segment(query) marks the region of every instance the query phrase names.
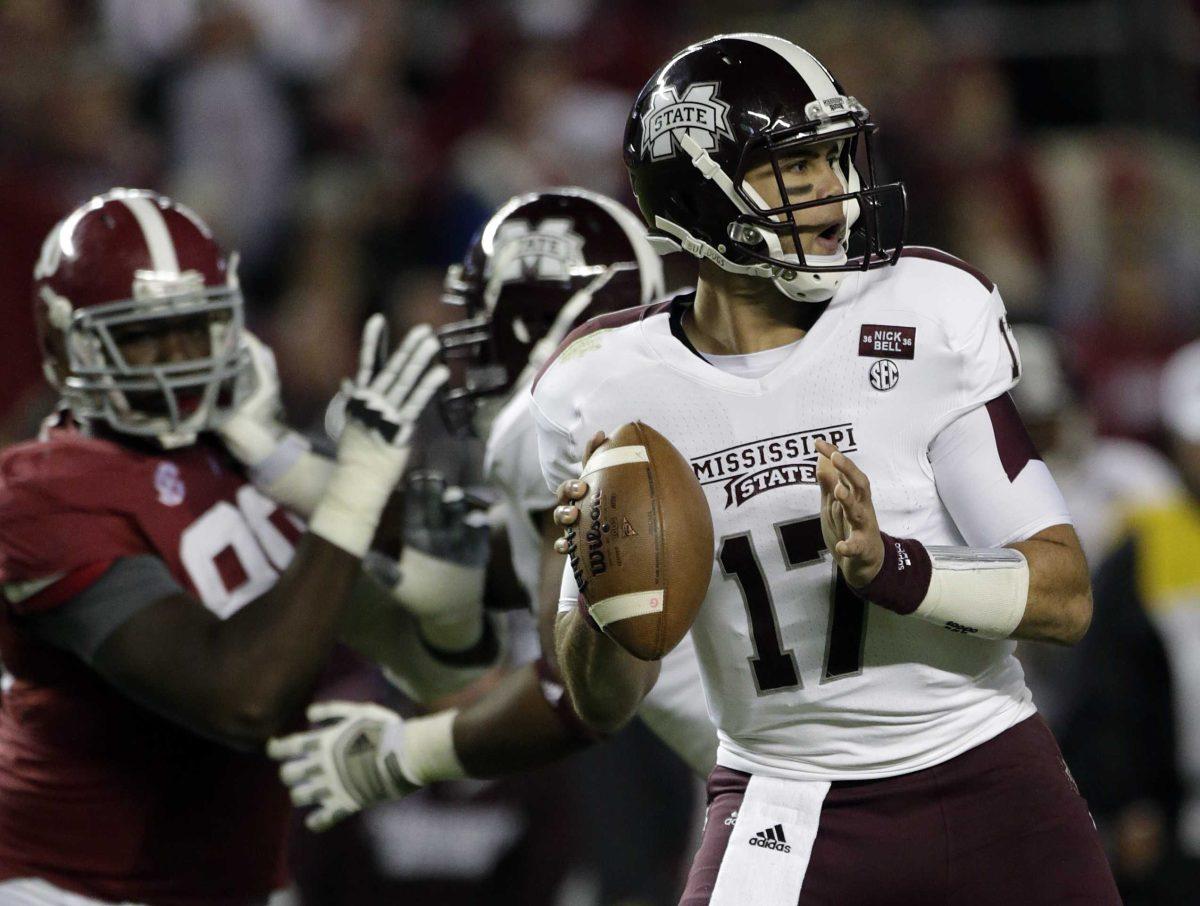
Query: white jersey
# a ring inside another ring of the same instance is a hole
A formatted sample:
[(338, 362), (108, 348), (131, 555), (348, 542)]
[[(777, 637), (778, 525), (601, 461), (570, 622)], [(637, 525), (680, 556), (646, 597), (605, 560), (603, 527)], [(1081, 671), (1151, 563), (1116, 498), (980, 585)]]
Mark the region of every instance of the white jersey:
[(533, 399), (543, 473), (549, 486), (579, 475), (583, 445), (595, 433), (639, 418), (660, 432), (690, 461), (707, 494), (717, 540), (709, 590), (692, 631), (713, 721), (719, 730), (718, 764), (752, 773), (819, 780), (882, 778), (933, 766), (999, 734), (1035, 711), (1011, 642), (963, 637), (927, 622), (862, 603), (844, 584), (821, 540), (814, 440), (824, 437), (852, 457), (869, 476), (882, 530), (933, 545), (1001, 546), (1071, 520), (1046, 467), (1037, 457), (1006, 392), (1019, 376), (1019, 357), (1007, 328), (1002, 300), (986, 278), (942, 252), (913, 248), (893, 267), (848, 275), (822, 316), (784, 361), (760, 379), (722, 372), (692, 351), (679, 327), (680, 300), (594, 319), (571, 335), (534, 385)]
[[(515, 571), (536, 612), (540, 589), (542, 542), (535, 516), (555, 506), (555, 495), (547, 488), (539, 463), (537, 434), (526, 387), (520, 387), (498, 416), (489, 434), (484, 466), (487, 482), (502, 495), (503, 513)], [(699, 664), (689, 635), (662, 661), (660, 677), (638, 711), (645, 724), (695, 772), (704, 776), (714, 767), (717, 740), (702, 693)]]

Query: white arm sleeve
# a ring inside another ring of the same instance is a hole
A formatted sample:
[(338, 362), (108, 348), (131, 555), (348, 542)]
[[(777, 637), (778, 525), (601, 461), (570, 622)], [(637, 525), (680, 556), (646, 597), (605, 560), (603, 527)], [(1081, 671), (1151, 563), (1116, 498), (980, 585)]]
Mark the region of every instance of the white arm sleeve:
[(560, 595), (558, 605), (558, 612), (563, 613), (575, 609), (578, 605), (578, 598), (579, 592), (570, 563), (569, 558), (564, 565), (564, 570), (560, 590)]
[(558, 485), (564, 481), (578, 477), (582, 470), (582, 450), (575, 449), (574, 439), (570, 431), (551, 420), (531, 396), (531, 405), (537, 430), (538, 453), (543, 477), (548, 488), (553, 492), (557, 491)]
[(1010, 397), (1006, 393), (957, 417), (935, 437), (928, 452), (938, 492), (969, 547), (998, 547), (1026, 539), (1052, 525), (1072, 523), (1066, 504), (1051, 474), (1030, 439)]

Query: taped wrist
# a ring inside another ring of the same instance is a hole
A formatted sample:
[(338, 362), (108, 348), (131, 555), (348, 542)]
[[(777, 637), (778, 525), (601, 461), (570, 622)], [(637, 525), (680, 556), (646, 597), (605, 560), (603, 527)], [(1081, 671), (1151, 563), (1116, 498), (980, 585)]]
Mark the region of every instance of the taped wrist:
[(440, 644), (437, 638), (429, 638), (424, 624), (419, 625), (418, 638), (426, 652), (437, 661), (445, 666), (458, 668), (491, 667), (499, 661), (502, 647), (500, 639), (492, 620), (486, 619), (481, 614), (475, 640), (465, 648), (447, 648)]
[(479, 619), (482, 614), (486, 572), (485, 567), (465, 565), (431, 555), (407, 544), (401, 553), (398, 565), (400, 577), (392, 592), (403, 607), (429, 625), (461, 623), (465, 618), (476, 617), (476, 639)]
[(1028, 599), (1029, 573), (1027, 561), (1020, 552), (1009, 548), (972, 548), (952, 546), (925, 546), (915, 539), (898, 539), (883, 533), (885, 556), (879, 574), (864, 588), (854, 590), (859, 597), (903, 615), (913, 615), (951, 631), (991, 639), (1009, 638), (1023, 617)]
[(928, 552), (934, 566), (929, 591), (914, 615), (952, 631), (990, 639), (1004, 639), (1010, 637), (1022, 620), (1027, 605), (1030, 575), (1027, 561), (1022, 552), (1009, 548), (929, 547)]
[(334, 468), (333, 461), (316, 453), (306, 452), (295, 463), (292, 468), (271, 484), (259, 485), (271, 499), (290, 508), (307, 519), (314, 512), (322, 497)]
[(356, 463), (337, 463), (332, 472), (324, 493), (309, 522), (309, 530), (354, 556), (362, 558), (369, 548), (393, 485), (390, 475), (381, 475)]
[(544, 655), (533, 663), (542, 696), (561, 723), (574, 738), (590, 741), (600, 740), (606, 737), (584, 723), (575, 711), (561, 676)]
[(423, 786), (436, 781), (461, 779), (468, 776), (456, 753), (453, 740), (453, 725), (458, 712), (454, 709), (404, 721), (402, 726), (390, 729), (383, 742), (385, 763), (397, 764), (405, 779), (414, 786)]
[(328, 483), (334, 464), (331, 460), (311, 452), (311, 445), (306, 438), (276, 422), (267, 424), (248, 418), (235, 417), (220, 428), (220, 433), (231, 454), (246, 466), (251, 481), (271, 499), (292, 509), (306, 517), (313, 513)]
[(237, 460), (250, 469), (254, 469), (269, 458), (276, 449), (293, 432), (288, 432), (284, 425), (274, 420), (264, 422), (251, 417), (235, 415), (219, 427), (218, 432), (226, 447)]

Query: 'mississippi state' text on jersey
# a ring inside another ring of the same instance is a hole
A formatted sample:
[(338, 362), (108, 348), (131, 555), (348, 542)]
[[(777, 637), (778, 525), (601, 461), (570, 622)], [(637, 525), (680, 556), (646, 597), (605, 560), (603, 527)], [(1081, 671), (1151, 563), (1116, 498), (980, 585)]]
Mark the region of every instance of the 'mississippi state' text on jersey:
[(688, 460), (708, 494), (716, 541), (710, 590), (692, 630), (712, 719), (719, 731), (719, 764), (753, 773), (823, 780), (879, 778), (910, 772), (943, 762), (1009, 728), (1035, 711), (1011, 642), (971, 638), (861, 602), (843, 582), (821, 539), (815, 439), (824, 438), (852, 457), (869, 477), (881, 530), (932, 545), (1000, 546), (1028, 538), (1046, 527), (1071, 522), (1061, 496), (1025, 432), (1007, 393), (1019, 378), (1020, 364), (999, 294), (987, 279), (953, 257), (931, 249), (911, 249), (892, 267), (849, 275), (811, 330), (784, 360), (761, 378), (738, 376), (713, 366), (691, 349), (680, 326), (686, 299), (594, 319), (570, 335), (534, 385), (532, 400), (544, 476), (550, 487), (578, 475), (584, 444), (595, 433), (639, 418), (665, 435)]

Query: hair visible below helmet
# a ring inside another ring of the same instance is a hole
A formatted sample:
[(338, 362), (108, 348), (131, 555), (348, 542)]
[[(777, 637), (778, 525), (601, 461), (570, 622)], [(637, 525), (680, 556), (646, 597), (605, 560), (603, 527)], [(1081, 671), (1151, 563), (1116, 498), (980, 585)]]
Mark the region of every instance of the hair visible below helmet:
[[(791, 42), (768, 35), (745, 33), (718, 36), (683, 49), (654, 74), (636, 98), (625, 133), (624, 157), (641, 211), (650, 227), (650, 242), (662, 252), (681, 250), (711, 260), (726, 271), (771, 279), (790, 299), (817, 302), (831, 298), (845, 272), (894, 264), (902, 250), (906, 211), (905, 193), (901, 183), (877, 185), (870, 139), (876, 128), (864, 106), (846, 93), (817, 59)], [(780, 161), (810, 145), (839, 142), (834, 170), (843, 188), (840, 195), (791, 202)], [(804, 255), (795, 214), (799, 211), (840, 202), (845, 225), (838, 255)], [(745, 179), (748, 169), (770, 162), (782, 204), (772, 208)], [(784, 252), (780, 238), (791, 238), (796, 252)], [(852, 237), (859, 259), (850, 259)]]
[[(53, 228), (45, 240), (34, 273), (34, 302), (45, 375), (74, 413), (83, 419), (104, 421), (116, 432), (157, 439), (166, 449), (192, 443), (199, 432), (216, 427), (235, 404), (243, 389), (237, 379), (247, 364), (239, 345), (244, 309), (236, 275), (236, 258), (229, 262), (204, 223), (190, 210), (155, 192), (135, 189), (114, 189), (81, 205)], [(131, 363), (122, 352), (121, 339), (133, 332), (164, 333), (202, 317), (209, 333), (206, 356), (171, 362)]]
[(499, 401), (538, 367), (573, 327), (595, 315), (647, 303), (664, 293), (661, 261), (647, 241), (645, 228), (634, 214), (613, 200), (581, 188), (566, 187), (517, 196), (502, 205), (473, 239), (462, 262), (448, 268), (443, 301), (464, 307), (466, 317), (438, 331), (445, 357), (465, 359), (465, 369), (453, 379), (443, 396), (443, 412), (454, 427), (467, 425), (483, 400)]

